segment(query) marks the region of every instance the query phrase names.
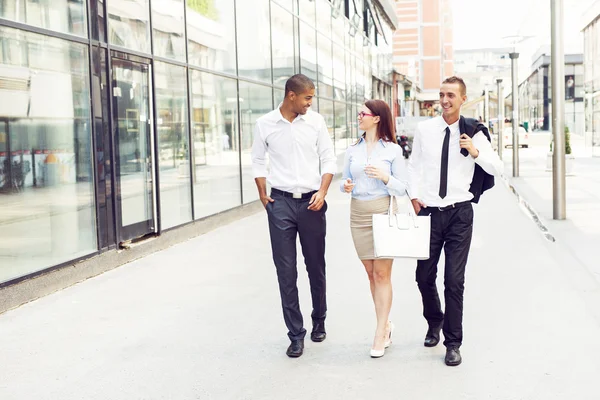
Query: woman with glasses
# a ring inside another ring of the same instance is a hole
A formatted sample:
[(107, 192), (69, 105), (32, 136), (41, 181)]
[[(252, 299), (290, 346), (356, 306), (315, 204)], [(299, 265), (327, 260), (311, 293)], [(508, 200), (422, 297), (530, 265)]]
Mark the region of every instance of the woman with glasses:
[(377, 322), (373, 344), (369, 355), (374, 358), (382, 357), (390, 344), (394, 325), (388, 319), (392, 302), (391, 270), (393, 259), (376, 258), (374, 254), (372, 222), (372, 214), (385, 214), (388, 210), (391, 196), (403, 196), (406, 192), (406, 167), (401, 148), (396, 142), (394, 125), (390, 108), (383, 100), (369, 100), (362, 107), (358, 115), (359, 129), (365, 132), (361, 138), (346, 150), (342, 181), (340, 185), (341, 192), (352, 194), (350, 224), (353, 241), (359, 258), (363, 263), (369, 279), (371, 292), (375, 307)]

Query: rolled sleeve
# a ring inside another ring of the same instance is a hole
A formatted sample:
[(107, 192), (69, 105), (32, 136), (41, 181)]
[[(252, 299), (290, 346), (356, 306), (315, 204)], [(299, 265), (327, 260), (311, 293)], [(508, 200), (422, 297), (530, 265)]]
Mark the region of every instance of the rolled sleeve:
[(252, 169), (254, 178), (258, 178), (267, 177), (268, 173), (267, 164), (267, 147), (265, 142), (261, 134), (259, 123), (257, 122), (254, 128), (254, 138), (251, 155), (252, 165)]
[(402, 151), (402, 149), (400, 146), (396, 146), (397, 148), (396, 155), (392, 163), (391, 170), (391, 174), (387, 183), (386, 186), (390, 195), (398, 196), (402, 196), (406, 194), (407, 188), (407, 173)]
[(321, 175), (328, 174), (336, 175), (337, 171), (337, 165), (334, 150), (333, 144), (331, 139), (324, 119), (322, 119), (321, 128), (319, 129), (318, 152), (321, 163)]
[(481, 166), (484, 171), (493, 176), (501, 176), (504, 170), (504, 164), (497, 154), (493, 149), (491, 144), (483, 132), (478, 132), (473, 137), (473, 143), (475, 147), (479, 151), (479, 155), (474, 160), (477, 164)]
[(346, 151), (345, 153), (344, 162), (342, 173), (342, 178), (339, 185), (341, 193), (345, 193), (344, 187), (344, 183), (345, 183), (347, 179), (352, 179), (352, 177), (350, 169), (350, 157), (351, 147), (349, 147)]

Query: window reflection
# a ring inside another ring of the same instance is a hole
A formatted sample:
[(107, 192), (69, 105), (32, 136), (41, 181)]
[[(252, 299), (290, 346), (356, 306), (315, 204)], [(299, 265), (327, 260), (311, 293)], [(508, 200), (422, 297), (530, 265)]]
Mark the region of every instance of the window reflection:
[(317, 29), (324, 33), (327, 38), (331, 38), (332, 30), (332, 20), (331, 22), (332, 8), (331, 3), (327, 0), (316, 0), (317, 14)]
[(0, 39), (3, 50), (0, 54), (0, 211), (0, 283), (91, 253), (97, 249), (91, 154), (91, 127), (89, 101), (90, 96), (87, 46), (81, 45), (0, 26)]
[(302, 19), (310, 24), (310, 26), (315, 26), (315, 0), (299, 0), (299, 14)]
[(334, 106), (335, 113), (334, 132), (334, 142), (335, 150), (336, 154), (340, 154), (344, 153), (348, 145), (348, 138), (350, 134), (347, 124), (347, 109), (345, 103), (336, 102)]
[(194, 203), (195, 217), (200, 218), (241, 205), (241, 200), (238, 143), (238, 113), (236, 80), (218, 76), (208, 73), (196, 71), (191, 71), (192, 107), (192, 124), (194, 167)]
[(184, 17), (184, 7), (183, 0), (152, 0), (152, 7), (153, 45), (153, 51), (155, 55), (175, 59), (181, 61), (185, 61)]
[(87, 23), (86, 2), (83, 0), (23, 0), (19, 1), (11, 0), (0, 0), (0, 17), (14, 21), (64, 33), (68, 33), (81, 36), (87, 36)]
[(316, 82), (317, 78), (316, 68), (317, 70), (317, 62), (316, 33), (314, 28), (309, 27), (306, 23), (302, 22), (300, 24), (300, 41), (301, 73), (307, 76)]
[(274, 84), (281, 86), (285, 85), (285, 81), (290, 77), (296, 73), (296, 58), (294, 44), (294, 40), (298, 37), (294, 33), (294, 16), (276, 4), (272, 4), (271, 13), (271, 21), (273, 52), (273, 72)]
[(251, 150), (254, 138), (253, 133), (256, 120), (262, 116), (273, 110), (272, 91), (270, 87), (263, 86), (240, 81), (240, 93), (241, 145), (242, 175), (243, 198), (244, 204), (258, 199), (258, 195), (252, 171)]
[(235, 74), (236, 70), (236, 58), (234, 12), (234, 0), (187, 0), (188, 48), (189, 63), (206, 69)]
[(329, 98), (333, 98), (333, 71), (332, 48), (332, 42), (320, 33), (318, 35), (318, 51), (319, 73), (319, 88), (318, 92), (319, 96), (324, 96)]
[(319, 113), (325, 118), (327, 128), (331, 139), (334, 143), (334, 104), (332, 100), (329, 100), (321, 98), (319, 100)]
[(109, 23), (109, 40), (111, 44), (121, 46), (126, 48), (143, 52), (150, 52), (149, 4), (148, 0), (107, 0), (107, 4)]
[[(270, 33), (269, 6), (269, 0), (256, 0), (254, 1), (236, 1), (236, 7), (237, 15), (243, 17), (237, 19), (237, 27), (238, 59), (239, 75), (245, 77), (271, 83), (271, 56)], [(293, 43), (291, 40), (287, 45), (288, 48), (293, 49)]]
[(185, 68), (156, 61), (155, 69), (158, 149), (158, 160), (160, 172), (159, 178), (160, 186), (160, 211), (162, 227), (169, 228), (192, 220), (190, 177), (188, 129), (187, 124), (188, 115), (187, 96), (187, 84)]

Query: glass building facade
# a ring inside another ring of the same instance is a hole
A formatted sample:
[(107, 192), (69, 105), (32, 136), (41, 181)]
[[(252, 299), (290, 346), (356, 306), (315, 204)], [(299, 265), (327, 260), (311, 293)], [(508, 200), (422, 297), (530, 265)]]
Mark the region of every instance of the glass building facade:
[[(550, 131), (552, 124), (552, 91), (550, 65), (552, 59), (547, 55), (543, 55), (533, 64), (533, 72), (524, 82), (519, 85), (519, 119), (527, 124), (529, 130), (539, 130)], [(584, 92), (584, 68), (582, 54), (565, 55), (565, 64), (564, 68), (565, 74), (565, 125), (571, 133), (583, 136), (585, 127)]]
[(366, 98), (379, 97), (391, 103), (392, 29), (377, 1), (351, 0), (0, 0), (0, 284), (102, 252), (117, 249), (122, 243), (168, 230), (258, 200), (249, 160), (255, 119), (275, 108), (283, 100), (285, 79), (300, 71), (315, 80), (318, 95), (312, 106), (326, 118), (338, 155), (357, 137), (356, 111)]
[(600, 157), (600, 3), (596, 3), (596, 8), (591, 11), (597, 11), (590, 16), (589, 22), (583, 30), (584, 40), (584, 60), (585, 70), (584, 74), (585, 96), (585, 117), (586, 133), (589, 139), (588, 142), (592, 147), (592, 154), (596, 157)]

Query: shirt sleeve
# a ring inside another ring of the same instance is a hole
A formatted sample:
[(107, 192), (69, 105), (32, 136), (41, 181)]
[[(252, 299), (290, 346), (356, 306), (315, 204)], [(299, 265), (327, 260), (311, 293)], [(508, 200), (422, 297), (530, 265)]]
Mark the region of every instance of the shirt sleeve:
[(251, 155), (252, 165), (253, 174), (255, 178), (267, 177), (268, 173), (266, 162), (267, 146), (261, 134), (259, 123), (257, 122), (254, 128), (254, 138)]
[(321, 174), (331, 174), (335, 175), (337, 171), (337, 161), (335, 156), (333, 144), (330, 136), (324, 118), (322, 118), (321, 127), (319, 130), (318, 143), (318, 152), (321, 163)]
[(474, 146), (479, 151), (479, 155), (473, 160), (489, 174), (495, 176), (500, 176), (503, 172), (504, 168), (504, 164), (497, 154), (493, 149), (491, 144), (483, 132), (477, 132), (472, 138)]
[(419, 183), (421, 180), (422, 158), (422, 154), (421, 141), (422, 141), (420, 129), (418, 126), (413, 139), (412, 149), (407, 170), (407, 187), (410, 199), (416, 199), (420, 198), (420, 192)]
[(388, 182), (386, 186), (390, 195), (397, 196), (402, 196), (406, 194), (407, 186), (407, 173), (402, 150), (400, 146), (396, 145), (396, 154), (393, 160), (391, 167), (391, 174), (389, 178)]
[(345, 153), (344, 162), (342, 173), (342, 178), (339, 185), (340, 189), (341, 192), (345, 193), (344, 188), (344, 182), (348, 179), (353, 179), (351, 174), (350, 167), (350, 155), (351, 147), (348, 147)]

